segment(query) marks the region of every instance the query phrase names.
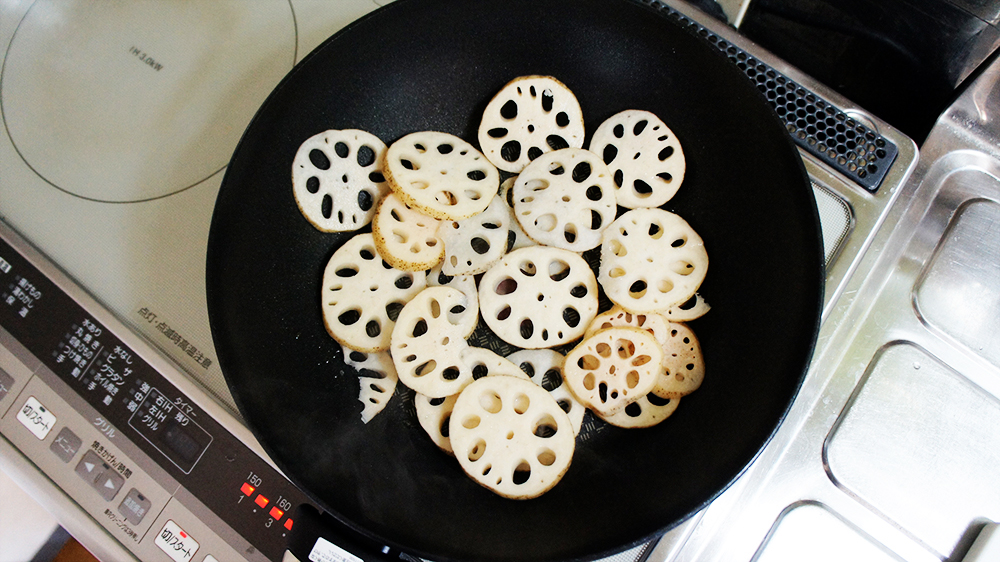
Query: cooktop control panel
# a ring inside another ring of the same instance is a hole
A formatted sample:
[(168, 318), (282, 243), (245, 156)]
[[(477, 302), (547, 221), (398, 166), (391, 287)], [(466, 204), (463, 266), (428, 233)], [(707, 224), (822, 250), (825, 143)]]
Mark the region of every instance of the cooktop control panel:
[(172, 368), (133, 334), (92, 304), (89, 298), (5, 226), (0, 228), (0, 433), (133, 554), (141, 560), (162, 560), (164, 555), (177, 562), (226, 560), (281, 561), (296, 518), (296, 508), (310, 503), (300, 491), (218, 421), (169, 379)]

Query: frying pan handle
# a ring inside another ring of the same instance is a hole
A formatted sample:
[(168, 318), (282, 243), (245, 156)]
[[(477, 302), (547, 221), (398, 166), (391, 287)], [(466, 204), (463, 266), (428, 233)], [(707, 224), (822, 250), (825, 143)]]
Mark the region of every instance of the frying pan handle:
[(294, 528), (288, 540), (286, 556), (283, 561), (296, 560), (300, 562), (312, 561), (319, 562), (398, 562), (409, 558), (403, 558), (401, 552), (365, 537), (347, 527), (328, 514), (321, 513), (312, 505), (304, 504), (297, 508)]

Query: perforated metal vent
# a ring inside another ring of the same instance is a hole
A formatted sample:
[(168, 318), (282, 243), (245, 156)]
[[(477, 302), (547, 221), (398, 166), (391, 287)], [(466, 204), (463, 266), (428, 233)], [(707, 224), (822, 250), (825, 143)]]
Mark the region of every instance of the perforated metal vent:
[(877, 191), (898, 153), (896, 145), (835, 106), (732, 43), (676, 10), (656, 0), (645, 0), (645, 3), (661, 11), (682, 27), (720, 50), (756, 85), (783, 121), (793, 140), (803, 149), (871, 192)]

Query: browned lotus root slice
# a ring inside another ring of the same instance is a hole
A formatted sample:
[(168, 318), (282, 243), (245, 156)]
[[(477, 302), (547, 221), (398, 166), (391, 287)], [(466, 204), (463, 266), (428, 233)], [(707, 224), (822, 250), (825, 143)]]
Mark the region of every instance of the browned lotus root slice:
[(470, 314), (466, 314), (466, 307), (457, 306), (447, 312), (454, 323), (459, 323), (465, 326), (464, 337), (469, 338), (478, 324), (478, 313), (479, 309), (478, 290), (474, 276), (468, 275), (449, 276), (443, 273), (440, 264), (427, 272), (427, 287), (442, 286), (460, 290), (468, 300), (468, 307), (476, 312)]
[(479, 142), (487, 158), (500, 169), (509, 172), (518, 173), (531, 161), (547, 152), (567, 147), (582, 148), (584, 141), (584, 123), (580, 105), (571, 90), (554, 78), (546, 76), (524, 76), (513, 80), (501, 89), (486, 107), (479, 129)]
[(369, 223), (373, 217), (377, 202), (390, 191), (382, 169), (386, 145), (371, 133), (358, 130), (329, 130), (308, 138), (298, 149), (292, 165), (292, 183), (295, 200), (305, 218), (318, 229), (325, 232), (339, 232), (355, 230)]
[(543, 246), (534, 246), (512, 251), (481, 277), (479, 288), (480, 307), (484, 321), (498, 337), (517, 347), (533, 349), (551, 347), (569, 342), (581, 336), (596, 315), (598, 305), (596, 280), (587, 262), (577, 254), (566, 250)]
[(438, 229), (438, 237), (444, 242), (445, 254), (441, 270), (448, 275), (474, 275), (484, 271), (501, 259), (506, 254), (510, 216), (502, 200), (495, 197), (484, 212), (459, 221), (442, 221)]
[(670, 340), (665, 344), (663, 362), (664, 372), (657, 380), (652, 392), (663, 398), (677, 398), (688, 395), (698, 389), (703, 382), (705, 371), (705, 365), (699, 342), (692, 330), (684, 323), (671, 323)]
[(507, 356), (508, 360), (515, 364), (530, 377), (532, 381), (548, 391), (571, 420), (574, 434), (579, 434), (586, 407), (580, 403), (564, 383), (562, 375), (563, 364), (565, 357), (559, 352), (549, 349), (536, 349), (534, 350), (521, 350)]
[(610, 416), (624, 409), (627, 405), (652, 390), (662, 369), (663, 350), (652, 334), (642, 329), (630, 327), (615, 327), (600, 331), (585, 339), (566, 356), (563, 375), (570, 389), (581, 402), (602, 416)]
[(424, 271), (433, 267), (443, 260), (445, 253), (444, 243), (438, 238), (437, 231), (440, 221), (408, 207), (394, 194), (389, 194), (380, 203), (372, 227), (375, 242), (380, 255), (395, 268), (408, 271)]
[(622, 410), (612, 416), (600, 416), (607, 422), (618, 427), (629, 428), (641, 428), (654, 426), (672, 415), (680, 403), (680, 398), (671, 398), (663, 399), (651, 392), (629, 404)]
[(618, 326), (630, 326), (645, 329), (651, 333), (662, 346), (667, 342), (670, 336), (670, 325), (664, 316), (656, 313), (640, 314), (633, 314), (616, 305), (611, 309), (597, 316), (587, 329), (585, 336), (586, 338), (600, 330)]
[(469, 346), (465, 339), (466, 324), (464, 318), (449, 315), (448, 311), (460, 306), (465, 308), (464, 315), (475, 315), (463, 293), (449, 287), (428, 287), (413, 298), (399, 313), (391, 339), (391, 355), (400, 381), (408, 387), (431, 398), (439, 398), (458, 393), (472, 380), (472, 370), (461, 359), (462, 353)]
[(473, 382), (459, 395), (451, 415), (449, 435), (455, 455), (464, 471), (477, 482), (501, 496), (513, 499), (529, 499), (539, 496), (557, 484), (570, 465), (575, 446), (575, 437), (569, 419), (556, 402), (545, 390), (528, 380), (507, 376), (487, 376)]
[(528, 379), (527, 375), (516, 365), (509, 360), (488, 349), (471, 346), (462, 351), (462, 359), (472, 371), (474, 379), (495, 375), (511, 376)]
[(662, 315), (669, 320), (676, 322), (687, 322), (699, 318), (707, 313), (711, 307), (703, 298), (700, 293), (696, 293), (695, 295), (683, 303), (671, 307)]
[(449, 436), (449, 424), (454, 405), (459, 395), (457, 394), (441, 398), (430, 398), (418, 392), (414, 398), (415, 407), (418, 421), (433, 442), (442, 450), (449, 454), (453, 454)]
[(358, 351), (367, 352), (383, 351), (389, 348), (395, 315), (412, 297), (424, 289), (426, 282), (425, 275), (397, 270), (378, 256), (372, 233), (357, 234), (340, 247), (331, 257), (325, 268), (320, 297), (325, 326), (330, 335), (340, 343)]
[(482, 154), (471, 145), (458, 137), (445, 133), (428, 131), (412, 133), (401, 138), (387, 149), (385, 159), (385, 176), (392, 190), (408, 205), (428, 215), (443, 220), (462, 220), (485, 210), (495, 195), (499, 184), (499, 172)]
[(503, 201), (508, 212), (509, 218), (509, 228), (507, 252), (509, 252), (524, 247), (537, 245), (534, 241), (530, 239), (521, 227), (514, 213), (513, 192), (512, 188), (517, 178), (516, 176), (512, 176), (503, 181), (500, 186), (500, 190), (497, 197)]
[(578, 252), (586, 251), (597, 246), (601, 241), (601, 234), (615, 218), (616, 208), (613, 180), (605, 164), (592, 152), (577, 148), (569, 148), (551, 152), (539, 157), (527, 166), (518, 177), (513, 188), (513, 196), (515, 215), (525, 233), (538, 243)]
[(689, 224), (678, 216), (663, 209), (633, 209), (620, 216), (603, 234), (599, 278), (607, 296), (616, 304), (633, 313), (660, 312), (685, 301), (695, 294), (705, 277), (708, 266), (708, 256), (701, 238)]
[(359, 395), (359, 400), (363, 405), (363, 410), (361, 414), (362, 421), (367, 424), (370, 420), (383, 410), (393, 395), (398, 379), (390, 354), (386, 352), (365, 353), (353, 350), (343, 345), (344, 362), (358, 371), (360, 388)]
[(590, 149), (601, 156), (612, 172), (617, 190), (617, 201), (619, 205), (630, 209), (661, 206), (674, 196), (683, 181), (686, 167), (683, 151), (675, 135), (655, 114), (640, 110), (626, 110), (611, 117), (599, 126), (590, 142)]

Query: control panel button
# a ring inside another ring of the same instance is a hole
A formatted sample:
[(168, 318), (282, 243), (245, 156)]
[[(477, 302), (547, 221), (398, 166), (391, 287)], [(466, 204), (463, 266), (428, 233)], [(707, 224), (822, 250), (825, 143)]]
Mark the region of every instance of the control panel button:
[(113, 499), (124, 483), (124, 478), (116, 472), (106, 465), (104, 465), (104, 473), (94, 481), (93, 486), (105, 500), (109, 501)]
[(13, 389), (14, 380), (11, 376), (2, 369), (0, 369), (0, 400), (6, 397), (9, 392), (12, 387)]
[(125, 517), (128, 522), (134, 525), (139, 524), (151, 506), (151, 502), (135, 488), (132, 488), (121, 503), (118, 508), (119, 513)]
[(168, 520), (156, 537), (154, 543), (175, 562), (189, 562), (194, 556), (200, 546), (198, 542), (196, 541), (172, 520)]
[(83, 479), (92, 484), (105, 472), (106, 466), (97, 454), (92, 451), (87, 451), (77, 465), (74, 471)]
[(59, 458), (65, 463), (69, 462), (79, 449), (82, 444), (81, 439), (67, 427), (63, 427), (51, 444), (49, 449)]
[(55, 425), (57, 418), (32, 395), (27, 400), (18, 413), (16, 417), (26, 428), (40, 440), (44, 439)]

